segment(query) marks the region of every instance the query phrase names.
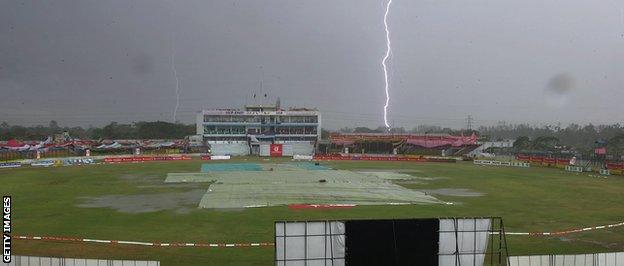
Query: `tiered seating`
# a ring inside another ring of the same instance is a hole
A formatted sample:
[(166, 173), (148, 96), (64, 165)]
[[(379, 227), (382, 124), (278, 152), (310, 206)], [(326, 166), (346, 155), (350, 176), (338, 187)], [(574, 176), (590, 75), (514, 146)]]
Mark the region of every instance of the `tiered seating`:
[(476, 144), (477, 140), (477, 136), (473, 134), (470, 136), (454, 136), (447, 134), (408, 134), (364, 133), (330, 133), (330, 139), (333, 144), (340, 145), (350, 145), (354, 143), (373, 142), (384, 142), (398, 144), (399, 142), (403, 142), (417, 146), (428, 148), (445, 147), (443, 146), (454, 147), (459, 147)]

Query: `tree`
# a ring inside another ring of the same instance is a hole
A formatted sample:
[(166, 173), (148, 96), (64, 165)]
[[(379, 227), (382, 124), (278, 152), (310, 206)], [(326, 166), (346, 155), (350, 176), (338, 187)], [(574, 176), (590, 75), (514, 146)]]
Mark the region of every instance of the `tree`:
[(540, 136), (533, 140), (531, 147), (536, 150), (547, 151), (554, 151), (559, 144), (559, 139), (555, 137), (551, 136)]
[(330, 131), (322, 128), (321, 131), (321, 139), (329, 139)]
[(146, 139), (181, 139), (189, 135), (194, 135), (197, 127), (193, 124), (188, 125), (177, 123), (172, 123), (159, 121), (153, 122), (139, 122), (132, 124), (120, 124), (116, 122), (112, 122), (101, 128), (90, 126), (86, 129), (78, 126), (74, 127), (60, 127), (56, 121), (53, 120), (48, 123), (48, 126), (39, 125), (27, 127), (21, 126), (11, 126), (6, 122), (0, 123), (0, 140), (8, 140), (14, 138), (24, 140), (42, 140), (53, 134), (65, 131), (69, 132), (70, 136), (81, 139), (135, 139), (139, 138)]
[(339, 132), (344, 133), (353, 133), (354, 129), (352, 128), (346, 127), (342, 127), (344, 128), (339, 129)]
[(380, 133), (380, 131), (374, 130), (367, 127), (356, 127), (353, 131), (353, 133)]
[(513, 144), (513, 148), (517, 151), (525, 150), (530, 148), (531, 144), (529, 137), (525, 136), (521, 136), (516, 139)]
[(134, 139), (137, 137), (136, 130), (132, 125), (124, 124), (119, 124), (116, 122), (112, 122), (103, 128), (102, 135), (103, 138), (114, 139)]
[(52, 129), (58, 129), (59, 127), (58, 122), (54, 120), (51, 120), (49, 123), (49, 128)]
[(608, 140), (607, 145), (607, 151), (611, 154), (618, 156), (621, 156), (624, 152), (624, 134), (620, 134)]
[(176, 123), (172, 123), (160, 121), (154, 122), (139, 122), (135, 124), (136, 129), (137, 133), (137, 137), (141, 139), (169, 139), (173, 138), (178, 139), (184, 138), (186, 136), (195, 134), (196, 129), (194, 125), (187, 125)]
[(92, 128), (87, 129), (86, 135), (90, 137), (92, 139), (102, 139), (104, 135), (103, 130), (102, 128), (96, 128), (90, 127)]

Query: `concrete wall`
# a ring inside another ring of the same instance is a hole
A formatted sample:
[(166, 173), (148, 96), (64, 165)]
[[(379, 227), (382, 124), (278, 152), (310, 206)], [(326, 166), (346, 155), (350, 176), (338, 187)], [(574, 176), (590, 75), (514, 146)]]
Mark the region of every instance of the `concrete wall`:
[(245, 142), (228, 142), (230, 143), (222, 142), (212, 142), (208, 144), (210, 144), (211, 150), (211, 154), (216, 155), (230, 155), (234, 156), (249, 155), (250, 153), (250, 149), (249, 145)]

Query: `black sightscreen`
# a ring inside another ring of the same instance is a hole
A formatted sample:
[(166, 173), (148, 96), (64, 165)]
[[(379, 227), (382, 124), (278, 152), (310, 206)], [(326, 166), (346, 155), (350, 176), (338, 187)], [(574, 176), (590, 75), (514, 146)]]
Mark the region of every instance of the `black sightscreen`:
[(346, 229), (345, 240), (346, 244), (345, 257), (346, 265), (393, 265), (397, 266), (402, 265), (438, 265), (439, 235), (439, 219), (411, 219), (409, 220), (360, 220), (346, 221), (345, 225)]

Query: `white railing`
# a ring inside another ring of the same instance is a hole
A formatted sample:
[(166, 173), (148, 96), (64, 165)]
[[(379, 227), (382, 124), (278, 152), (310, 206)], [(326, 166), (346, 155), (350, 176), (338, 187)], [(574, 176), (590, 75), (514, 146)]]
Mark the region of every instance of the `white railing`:
[(566, 172), (567, 171), (574, 172), (584, 172), (583, 167), (579, 166), (575, 166), (569, 165), (565, 167)]

